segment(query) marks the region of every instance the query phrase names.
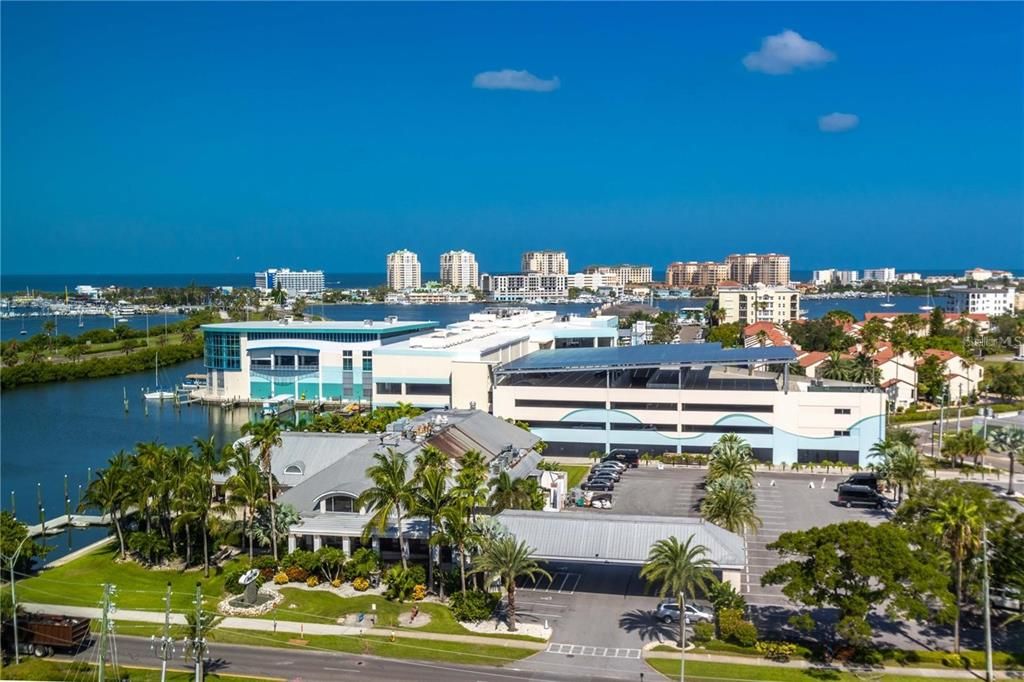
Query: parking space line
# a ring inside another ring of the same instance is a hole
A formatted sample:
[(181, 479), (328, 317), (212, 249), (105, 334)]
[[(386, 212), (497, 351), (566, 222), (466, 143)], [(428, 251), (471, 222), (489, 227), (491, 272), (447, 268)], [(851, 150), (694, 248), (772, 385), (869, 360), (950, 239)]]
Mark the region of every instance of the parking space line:
[[(578, 584), (581, 578), (581, 574), (571, 573), (567, 574), (567, 578), (570, 577), (574, 577), (574, 580), (570, 589), (565, 592), (566, 594), (573, 595), (575, 591)], [(561, 587), (558, 592), (563, 594), (563, 590)], [(564, 589), (564, 582), (563, 587)]]

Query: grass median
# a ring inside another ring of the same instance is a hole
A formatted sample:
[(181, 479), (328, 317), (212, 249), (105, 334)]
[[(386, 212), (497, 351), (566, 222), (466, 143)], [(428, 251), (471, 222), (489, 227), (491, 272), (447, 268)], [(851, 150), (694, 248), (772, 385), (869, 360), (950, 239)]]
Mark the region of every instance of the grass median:
[[(97, 674), (99, 667), (86, 663), (27, 657), (18, 665), (9, 665), (0, 667), (0, 680), (68, 680), (80, 678), (91, 679)], [(111, 680), (156, 681), (161, 679), (160, 670), (156, 669), (119, 666), (116, 670), (111, 666), (106, 666), (106, 677)], [(259, 678), (222, 675), (207, 672), (204, 679), (216, 682), (243, 682), (254, 679), (277, 680), (283, 678)], [(166, 676), (167, 682), (186, 682), (194, 679), (193, 669), (183, 670), (169, 669)]]
[[(706, 680), (710, 682), (724, 682), (728, 681), (743, 682), (751, 681), (780, 682), (859, 682), (867, 678), (838, 669), (821, 667), (801, 669), (769, 665), (750, 665), (687, 660), (686, 665), (686, 678), (691, 682), (698, 680)], [(922, 680), (961, 680), (964, 678), (935, 676), (924, 677), (884, 673), (872, 671), (869, 679), (885, 682), (922, 682)], [(653, 669), (670, 679), (678, 679), (680, 672), (680, 660), (674, 659), (652, 658), (645, 660)]]

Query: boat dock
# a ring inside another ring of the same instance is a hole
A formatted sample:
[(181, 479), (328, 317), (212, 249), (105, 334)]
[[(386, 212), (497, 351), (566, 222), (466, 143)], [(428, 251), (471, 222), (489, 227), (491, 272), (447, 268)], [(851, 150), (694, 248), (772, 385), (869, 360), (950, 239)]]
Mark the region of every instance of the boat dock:
[(68, 527), (75, 528), (83, 528), (95, 526), (110, 526), (110, 515), (66, 514), (62, 515), (50, 520), (45, 520), (41, 523), (27, 526), (28, 537), (35, 537), (56, 535), (66, 531)]

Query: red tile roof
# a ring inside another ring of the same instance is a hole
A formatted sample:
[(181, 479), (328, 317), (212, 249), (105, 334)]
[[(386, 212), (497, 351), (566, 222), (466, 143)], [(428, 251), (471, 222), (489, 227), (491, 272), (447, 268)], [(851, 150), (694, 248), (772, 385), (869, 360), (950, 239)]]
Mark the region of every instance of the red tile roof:
[(823, 361), (828, 358), (829, 353), (818, 351), (812, 351), (798, 357), (797, 361), (800, 366), (806, 368)]

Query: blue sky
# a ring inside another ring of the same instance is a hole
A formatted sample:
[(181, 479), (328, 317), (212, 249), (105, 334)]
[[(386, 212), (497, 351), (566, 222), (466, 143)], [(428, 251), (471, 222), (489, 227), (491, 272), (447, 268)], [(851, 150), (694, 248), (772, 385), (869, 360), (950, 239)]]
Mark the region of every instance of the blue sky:
[(1007, 3), (509, 4), (362, 4), (2, 3), (2, 268), (7, 272), (240, 272), (275, 265), (343, 271), (383, 271), (384, 253), (404, 246), (419, 252), (426, 271), (436, 270), (438, 253), (453, 247), (475, 250), (484, 271), (514, 270), (522, 249), (566, 248), (573, 268), (596, 262), (720, 259), (729, 252), (771, 250), (792, 254), (794, 269), (896, 265), (907, 268), (1024, 267), (1024, 5)]

